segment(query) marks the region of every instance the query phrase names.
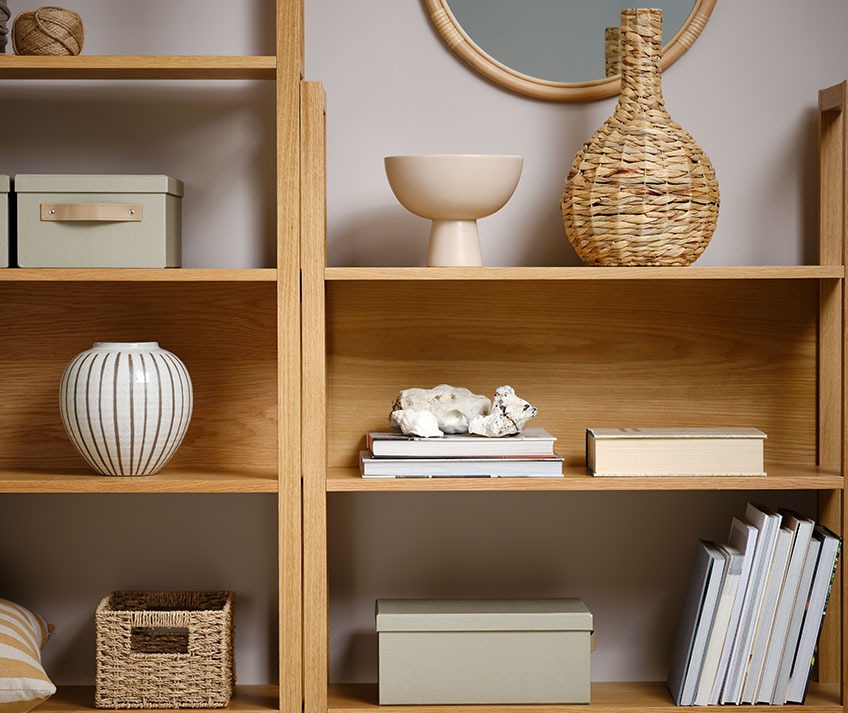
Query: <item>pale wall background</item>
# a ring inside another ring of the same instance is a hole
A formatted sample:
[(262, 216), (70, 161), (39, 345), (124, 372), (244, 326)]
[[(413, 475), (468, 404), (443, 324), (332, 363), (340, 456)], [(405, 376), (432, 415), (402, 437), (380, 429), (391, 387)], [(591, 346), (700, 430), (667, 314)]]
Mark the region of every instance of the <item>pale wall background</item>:
[[(331, 671), (336, 680), (374, 680), (373, 605), (378, 596), (582, 596), (595, 613), (599, 647), (592, 660), (595, 679), (662, 678), (695, 538), (725, 536), (730, 518), (744, 510), (746, 494), (415, 494), (331, 496)], [(450, 54), (430, 26), (419, 0), (306, 0), (307, 79), (324, 80), (328, 95), (328, 238), (333, 265), (423, 264), (427, 225), (398, 206), (382, 174), (383, 155), (422, 152), (505, 152), (525, 155), (525, 171), (517, 192), (504, 210), (480, 223), (487, 265), (556, 265), (577, 263), (561, 229), (557, 202), (573, 153), (612, 111), (614, 99), (583, 105), (552, 105), (509, 94), (478, 77)], [(91, 682), (93, 675), (93, 611), (100, 597), (113, 588), (230, 588), (238, 592), (237, 657), (239, 680), (246, 684), (275, 678), (275, 497), (268, 495), (143, 496), (5, 495), (0, 500), (0, 595), (18, 598), (41, 610), (58, 628), (45, 653), (45, 664), (59, 683)], [(848, 6), (841, 0), (720, 0), (704, 35), (664, 76), (666, 103), (672, 115), (696, 137), (715, 163), (723, 195), (719, 227), (700, 264), (794, 264), (814, 259), (809, 247), (814, 236), (816, 91), (848, 77), (848, 48), (841, 35), (848, 22)], [(168, 173), (185, 180), (184, 265), (189, 266), (265, 266), (273, 264), (273, 89), (267, 82), (20, 83), (0, 82), (0, 172)], [(65, 0), (85, 18), (87, 54), (272, 54), (271, 0), (213, 3), (206, 0)], [(766, 503), (810, 509), (810, 498), (775, 493), (762, 495)], [(43, 3), (11, 1), (14, 13)]]
[[(401, 153), (452, 152), (515, 153), (525, 156), (525, 170), (515, 195), (502, 211), (479, 223), (486, 265), (573, 265), (579, 261), (564, 236), (558, 206), (565, 177), (576, 150), (613, 111), (614, 99), (588, 104), (550, 104), (513, 95), (486, 82), (447, 50), (428, 20), (423, 4), (417, 0), (343, 2), (312, 0), (307, 9), (307, 77), (324, 81), (328, 95), (329, 159), (329, 238), (331, 262), (338, 265), (423, 264), (427, 222), (403, 211), (390, 192), (383, 173), (382, 156)], [(791, 264), (813, 259), (804, 245), (813, 228), (815, 145), (815, 111), (818, 89), (843, 80), (848, 69), (848, 48), (840, 37), (848, 6), (839, 0), (813, 0), (803, 3), (786, 0), (719, 0), (707, 27), (692, 49), (664, 74), (664, 95), (670, 115), (693, 135), (713, 161), (720, 185), (722, 202), (717, 232), (699, 264)]]

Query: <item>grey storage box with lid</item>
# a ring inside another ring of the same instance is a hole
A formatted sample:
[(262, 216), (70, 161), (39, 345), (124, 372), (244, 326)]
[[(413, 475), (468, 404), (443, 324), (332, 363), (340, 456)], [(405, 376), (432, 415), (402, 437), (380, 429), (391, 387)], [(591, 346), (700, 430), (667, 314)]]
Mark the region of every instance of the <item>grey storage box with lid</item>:
[(501, 704), (588, 703), (590, 699), (590, 639), (593, 626), (591, 613), (580, 599), (494, 599), (490, 600), (378, 600), (376, 618), (379, 646), (379, 704)]
[(9, 267), (9, 202), (10, 180), (8, 175), (0, 175), (0, 267)]
[(150, 268), (179, 267), (181, 262), (181, 203), (183, 184), (177, 179), (162, 175), (68, 175), (25, 174), (14, 176), (14, 187), (17, 203), (17, 252), (19, 267), (139, 267)]

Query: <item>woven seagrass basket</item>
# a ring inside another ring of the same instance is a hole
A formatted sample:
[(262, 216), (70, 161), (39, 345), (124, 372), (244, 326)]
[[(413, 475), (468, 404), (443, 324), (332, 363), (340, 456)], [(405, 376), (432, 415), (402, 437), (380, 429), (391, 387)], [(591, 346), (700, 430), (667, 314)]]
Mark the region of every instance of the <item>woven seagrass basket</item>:
[(233, 615), (234, 595), (230, 592), (154, 592), (120, 591), (111, 593), (102, 599), (96, 611), (96, 671), (95, 704), (98, 708), (132, 709), (221, 708), (229, 704), (235, 681), (233, 646)]
[(691, 264), (703, 253), (715, 230), (720, 198), (714, 170), (706, 154), (686, 131), (670, 118), (663, 101), (660, 74), (662, 10), (628, 9), (621, 12), (621, 93), (613, 114), (575, 156), (564, 190), (561, 205), (566, 234), (581, 259), (588, 265), (613, 266), (666, 266)]

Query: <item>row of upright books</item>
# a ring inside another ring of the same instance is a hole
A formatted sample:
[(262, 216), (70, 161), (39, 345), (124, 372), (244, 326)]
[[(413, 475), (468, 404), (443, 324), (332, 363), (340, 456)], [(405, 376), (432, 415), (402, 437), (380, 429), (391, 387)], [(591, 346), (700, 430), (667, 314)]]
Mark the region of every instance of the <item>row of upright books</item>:
[(840, 538), (822, 525), (791, 511), (775, 511), (761, 505), (748, 503), (744, 519), (734, 518), (726, 544), (701, 539), (697, 544), (687, 594), (672, 655), (668, 678), (669, 689), (678, 705), (698, 705), (760, 703), (776, 705), (804, 702), (841, 544)]
[(556, 438), (543, 428), (525, 428), (520, 434), (497, 438), (489, 438), (467, 434), (447, 435), (442, 437), (428, 438), (404, 435), (398, 432), (369, 432), (366, 436), (367, 450), (360, 451), (359, 458), (361, 476), (366, 478), (419, 477), (562, 477), (563, 459), (553, 450)]

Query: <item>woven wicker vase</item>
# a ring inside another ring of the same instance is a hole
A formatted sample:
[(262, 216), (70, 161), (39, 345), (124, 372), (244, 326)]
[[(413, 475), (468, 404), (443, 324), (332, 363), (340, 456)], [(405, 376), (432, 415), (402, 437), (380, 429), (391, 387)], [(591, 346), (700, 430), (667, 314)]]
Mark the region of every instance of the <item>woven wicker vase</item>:
[(621, 12), (622, 89), (614, 112), (575, 157), (565, 185), (561, 205), (566, 233), (577, 253), (586, 264), (600, 266), (681, 266), (693, 263), (705, 249), (715, 229), (719, 205), (718, 185), (711, 162), (690, 135), (671, 119), (664, 105), (661, 86), (661, 55), (662, 11), (650, 9), (626, 9)]

